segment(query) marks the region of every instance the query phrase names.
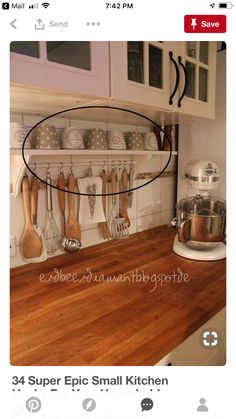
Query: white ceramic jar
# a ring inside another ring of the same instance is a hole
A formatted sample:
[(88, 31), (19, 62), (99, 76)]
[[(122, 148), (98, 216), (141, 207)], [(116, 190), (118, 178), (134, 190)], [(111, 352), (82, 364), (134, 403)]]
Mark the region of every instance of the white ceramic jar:
[(84, 144), (82, 134), (80, 130), (76, 127), (70, 126), (71, 127), (67, 127), (62, 130), (61, 144), (61, 148), (66, 149), (84, 149)]
[(150, 133), (146, 133), (144, 139), (144, 149), (147, 150), (153, 151), (158, 150), (157, 138), (156, 137), (155, 133), (148, 132)]
[[(29, 130), (24, 124), (24, 123), (15, 122), (11, 122), (10, 127), (10, 144), (11, 148), (21, 148), (24, 142), (26, 136)], [(31, 148), (31, 141), (28, 137), (24, 145), (24, 148)]]
[(118, 130), (113, 130), (115, 131), (110, 131), (108, 135), (108, 146), (110, 150), (125, 150), (126, 148), (126, 144), (123, 132)]

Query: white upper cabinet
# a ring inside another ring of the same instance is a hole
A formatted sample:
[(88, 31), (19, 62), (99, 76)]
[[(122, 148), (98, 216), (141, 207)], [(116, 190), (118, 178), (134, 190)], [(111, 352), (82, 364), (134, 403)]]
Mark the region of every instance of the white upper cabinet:
[(165, 111), (208, 118), (214, 118), (215, 110), (215, 87), (216, 65), (216, 42), (169, 42), (155, 41), (153, 42), (131, 41), (129, 42), (111, 42), (110, 46), (111, 68), (111, 95), (113, 99), (117, 99), (148, 106), (152, 106)]
[(73, 93), (105, 98), (109, 98), (109, 63), (108, 42), (48, 42), (11, 42), (11, 83), (23, 84)]
[(167, 42), (158, 41), (98, 42), (57, 42), (11, 42), (11, 82), (16, 84), (27, 85), (86, 96), (91, 98), (112, 99), (125, 103), (131, 103), (147, 107), (151, 107), (162, 112), (213, 119), (215, 112), (216, 47), (216, 42), (199, 41)]

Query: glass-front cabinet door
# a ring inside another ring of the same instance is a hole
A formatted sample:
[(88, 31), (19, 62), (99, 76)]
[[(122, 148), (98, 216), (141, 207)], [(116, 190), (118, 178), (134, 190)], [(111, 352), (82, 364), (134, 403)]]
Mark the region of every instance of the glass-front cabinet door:
[(109, 97), (109, 46), (108, 42), (69, 41), (31, 42), (23, 42), (19, 41), (11, 43), (10, 47), (11, 55), (11, 82), (13, 83), (30, 85), (42, 88), (54, 89), (74, 93), (78, 93), (105, 98)]
[(179, 43), (179, 52), (178, 59), (179, 63), (180, 81), (178, 93), (178, 105), (179, 111), (198, 116), (213, 118), (215, 111), (215, 88), (216, 66), (216, 42), (200, 41), (188, 41)]
[(171, 92), (170, 77), (171, 79), (171, 68), (169, 54), (172, 48), (172, 43), (160, 41), (145, 42), (141, 41), (130, 41), (126, 42), (110, 42), (111, 49), (110, 53), (111, 61), (111, 92), (113, 98), (143, 105), (152, 106), (156, 108), (161, 108), (166, 110), (170, 110), (169, 99)]
[(210, 118), (214, 118), (215, 110), (216, 47), (216, 42), (198, 41), (171, 42), (159, 41), (138, 41), (106, 42), (73, 41), (27, 42), (16, 41), (11, 43), (11, 83), (56, 90), (80, 95), (93, 100), (97, 98), (108, 99), (114, 99), (126, 103), (141, 105), (138, 110), (142, 112), (142, 105), (154, 108), (154, 118), (162, 117), (163, 112), (174, 113)]
[(91, 42), (73, 42), (75, 41), (57, 42), (51, 41), (46, 43), (46, 53), (48, 61), (68, 66), (82, 70), (92, 71), (91, 52)]
[[(163, 47), (155, 44), (148, 43), (146, 46), (145, 43), (140, 41), (128, 41), (127, 44), (127, 60), (128, 80), (141, 84), (145, 84), (152, 87), (162, 89), (163, 87), (163, 81), (164, 77), (163, 72)], [(145, 75), (146, 69), (147, 71)]]

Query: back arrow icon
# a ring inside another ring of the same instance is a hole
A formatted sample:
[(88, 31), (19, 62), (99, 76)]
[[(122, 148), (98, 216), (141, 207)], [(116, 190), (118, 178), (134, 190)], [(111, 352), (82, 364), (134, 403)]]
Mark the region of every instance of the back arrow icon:
[(14, 19), (10, 24), (14, 29), (18, 29), (17, 28), (15, 25), (15, 21), (16, 23), (17, 19)]

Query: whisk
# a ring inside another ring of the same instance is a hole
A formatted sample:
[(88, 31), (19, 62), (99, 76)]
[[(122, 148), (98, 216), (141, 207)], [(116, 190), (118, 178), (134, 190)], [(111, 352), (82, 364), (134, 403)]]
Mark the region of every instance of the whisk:
[(60, 234), (56, 223), (53, 214), (52, 197), (51, 178), (49, 170), (47, 172), (46, 181), (47, 185), (46, 190), (46, 198), (47, 208), (43, 232), (46, 244), (47, 253), (49, 254), (53, 254), (59, 248), (59, 244)]

